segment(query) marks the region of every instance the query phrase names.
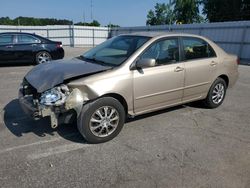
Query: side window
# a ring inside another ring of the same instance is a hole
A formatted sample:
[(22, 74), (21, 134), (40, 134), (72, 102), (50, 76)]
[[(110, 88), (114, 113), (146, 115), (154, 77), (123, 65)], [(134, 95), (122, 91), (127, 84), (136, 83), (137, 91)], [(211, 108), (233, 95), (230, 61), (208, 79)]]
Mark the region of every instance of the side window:
[(184, 57), (187, 60), (197, 59), (202, 58), (215, 57), (216, 55), (214, 51), (210, 45), (205, 41), (201, 39), (197, 38), (188, 37), (184, 37), (183, 39)]
[(159, 65), (174, 63), (179, 61), (179, 48), (178, 39), (176, 38), (172, 38), (170, 39), (166, 39), (155, 42), (152, 46), (145, 51), (141, 57), (141, 59), (148, 59), (148, 58), (157, 60), (156, 61), (156, 64)]
[(37, 43), (40, 41), (34, 37), (27, 35), (18, 35), (18, 43), (22, 44)]
[(13, 43), (13, 35), (0, 35), (0, 45), (10, 44)]

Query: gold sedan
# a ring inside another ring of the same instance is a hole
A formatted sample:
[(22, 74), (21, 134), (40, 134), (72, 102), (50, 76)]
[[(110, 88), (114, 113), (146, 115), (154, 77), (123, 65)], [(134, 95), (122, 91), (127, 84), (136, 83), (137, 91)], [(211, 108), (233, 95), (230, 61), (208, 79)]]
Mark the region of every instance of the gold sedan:
[(54, 128), (62, 122), (67, 123), (76, 120), (79, 131), (88, 142), (93, 143), (105, 142), (112, 139), (119, 134), (124, 124), (126, 118), (193, 101), (202, 101), (204, 105), (210, 108), (215, 108), (222, 104), (225, 97), (227, 88), (234, 85), (238, 77), (238, 60), (237, 56), (228, 54), (213, 42), (207, 38), (195, 35), (175, 33), (158, 33), (146, 32), (126, 35), (121, 35), (110, 39), (80, 56), (71, 60), (62, 60), (51, 63), (45, 63), (37, 66), (26, 75), (19, 93), (19, 99), (24, 111), (36, 118), (50, 116), (51, 120), (51, 126)]

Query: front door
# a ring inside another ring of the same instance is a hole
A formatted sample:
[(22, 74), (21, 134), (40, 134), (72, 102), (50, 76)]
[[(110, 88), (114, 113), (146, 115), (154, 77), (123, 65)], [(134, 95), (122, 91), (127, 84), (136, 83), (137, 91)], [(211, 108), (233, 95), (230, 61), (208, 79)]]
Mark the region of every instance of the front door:
[(134, 79), (134, 110), (136, 114), (138, 114), (149, 111), (180, 103), (183, 95), (184, 79), (184, 63), (179, 62), (180, 53), (179, 46), (179, 42), (178, 38), (167, 38), (154, 42), (150, 47), (145, 50), (139, 58), (142, 59), (156, 59), (156, 66), (135, 70), (133, 71)]
[(15, 60), (13, 49), (13, 35), (9, 34), (4, 34), (0, 35), (0, 62), (4, 63), (5, 62), (9, 62)]

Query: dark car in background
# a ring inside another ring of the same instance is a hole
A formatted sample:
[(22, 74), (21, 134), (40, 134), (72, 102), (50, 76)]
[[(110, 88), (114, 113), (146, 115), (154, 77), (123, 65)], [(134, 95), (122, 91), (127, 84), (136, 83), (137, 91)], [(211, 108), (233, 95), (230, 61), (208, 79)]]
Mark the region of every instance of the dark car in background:
[(7, 63), (11, 62), (13, 63), (17, 62), (26, 63), (34, 63), (39, 64), (53, 60), (62, 59), (64, 56), (64, 50), (62, 47), (62, 42), (51, 41), (51, 40), (45, 38), (35, 34), (26, 33), (18, 32), (8, 32), (4, 33), (0, 33), (0, 63)]

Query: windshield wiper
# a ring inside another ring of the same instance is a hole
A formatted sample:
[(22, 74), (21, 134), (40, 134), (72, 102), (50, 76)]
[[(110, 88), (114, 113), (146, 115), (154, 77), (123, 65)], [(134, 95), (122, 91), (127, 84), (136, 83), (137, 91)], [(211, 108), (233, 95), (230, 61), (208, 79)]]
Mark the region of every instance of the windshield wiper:
[(95, 58), (96, 57), (85, 57), (81, 55), (80, 58), (84, 60), (92, 62), (100, 65), (107, 66), (112, 66), (113, 68), (114, 65), (103, 61)]

